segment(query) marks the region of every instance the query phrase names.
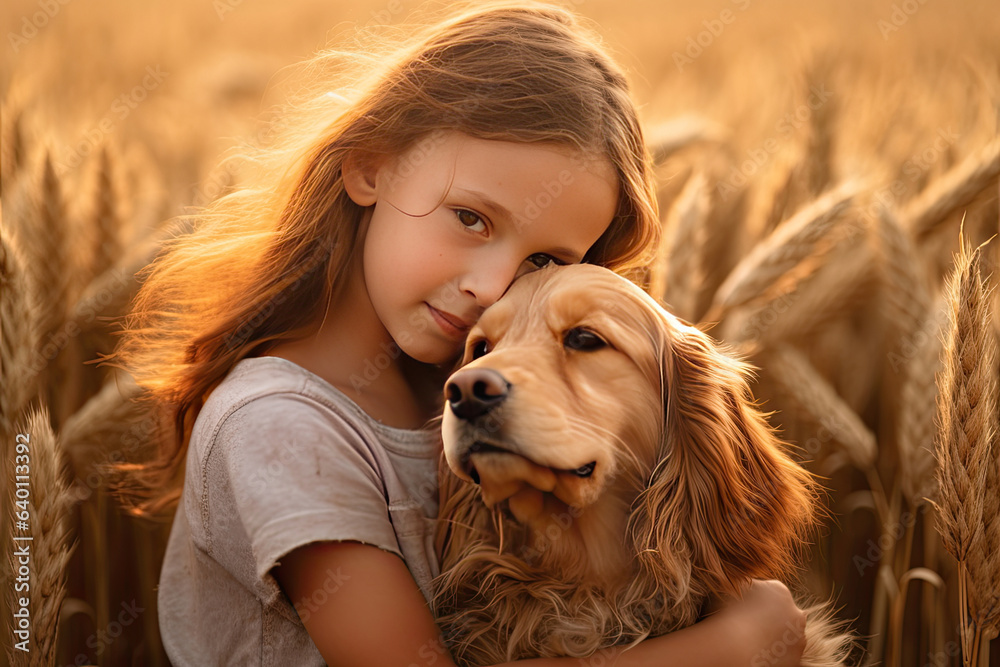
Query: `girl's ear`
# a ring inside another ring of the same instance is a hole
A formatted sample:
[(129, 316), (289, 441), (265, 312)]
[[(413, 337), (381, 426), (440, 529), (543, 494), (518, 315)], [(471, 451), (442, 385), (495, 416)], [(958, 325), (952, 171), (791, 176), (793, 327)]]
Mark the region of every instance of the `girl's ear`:
[(664, 433), (659, 460), (647, 486), (633, 506), (631, 533), (639, 560), (646, 573), (676, 596), (734, 593), (750, 578), (769, 578), (787, 574), (794, 564), (792, 559), (814, 517), (815, 487), (811, 475), (786, 454), (783, 446), (753, 402), (748, 382), (748, 367), (720, 352), (706, 334), (681, 324), (664, 313), (660, 364), (664, 389)]
[(374, 161), (356, 153), (351, 153), (345, 159), (342, 166), (342, 174), (345, 190), (353, 202), (359, 206), (366, 207), (374, 205), (377, 200), (376, 177), (378, 166)]

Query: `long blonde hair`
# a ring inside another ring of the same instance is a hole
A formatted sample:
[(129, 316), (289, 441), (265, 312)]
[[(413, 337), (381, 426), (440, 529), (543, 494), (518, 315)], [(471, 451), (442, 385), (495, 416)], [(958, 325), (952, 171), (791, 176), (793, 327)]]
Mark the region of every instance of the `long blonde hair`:
[[(161, 438), (154, 460), (124, 466), (147, 510), (170, 508), (179, 494), (178, 474), (182, 469), (191, 427), (207, 395), (240, 359), (261, 352), (277, 341), (303, 337), (315, 329), (318, 312), (342, 289), (350, 260), (363, 240), (359, 229), (364, 211), (347, 196), (340, 169), (348, 156), (376, 159), (402, 153), (436, 132), (457, 131), (480, 139), (556, 143), (610, 162), (619, 179), (619, 201), (613, 222), (583, 260), (623, 271), (638, 267), (655, 238), (658, 224), (650, 162), (626, 78), (593, 35), (571, 12), (554, 6), (521, 2), (516, 5), (494, 3), (461, 11), (417, 33), (388, 57), (361, 59), (365, 74), (351, 90), (313, 87), (307, 104), (299, 104), (268, 148), (259, 150), (240, 189), (216, 201), (196, 218), (194, 231), (171, 241), (165, 250), (148, 268), (113, 361), (128, 370), (172, 423), (170, 437)], [(324, 52), (305, 65), (329, 86), (331, 65), (341, 67), (347, 62), (342, 52)]]

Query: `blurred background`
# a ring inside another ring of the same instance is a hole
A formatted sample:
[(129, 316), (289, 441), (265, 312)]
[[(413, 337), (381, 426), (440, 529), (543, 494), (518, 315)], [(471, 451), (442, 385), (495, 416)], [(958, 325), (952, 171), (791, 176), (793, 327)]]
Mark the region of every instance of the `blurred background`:
[[(823, 477), (829, 516), (803, 568), (801, 588), (835, 600), (839, 615), (863, 637), (867, 664), (960, 665), (959, 576), (935, 526), (934, 415), (941, 382), (935, 382), (947, 323), (941, 300), (964, 220), (964, 237), (976, 246), (997, 234), (1000, 155), (1000, 20), (994, 0), (821, 1), (733, 0), (711, 2), (574, 0), (562, 3), (591, 20), (629, 74), (657, 165), (665, 237), (643, 280), (671, 309), (728, 343), (760, 367), (755, 393), (809, 468)], [(266, 135), (268, 119), (292, 88), (294, 64), (363, 30), (392, 37), (383, 27), (424, 20), (449, 4), (405, 0), (143, 0), (15, 0), (0, 7), (2, 117), (3, 305), (3, 465), (12, 460), (13, 434), (29, 428), (51, 457), (33, 464), (34, 526), (51, 537), (35, 545), (41, 596), (35, 621), (33, 664), (166, 665), (156, 625), (155, 588), (169, 523), (134, 519), (118, 509), (106, 465), (142, 454), (156, 421), (127, 400), (136, 391), (108, 368), (84, 363), (112, 350), (114, 323), (136, 290), (135, 274), (176, 227), (171, 221), (239, 185), (239, 173), (219, 162), (226, 150)], [(978, 272), (990, 287), (998, 258), (996, 240), (982, 248)], [(10, 627), (9, 564), (4, 564), (1, 621)], [(2, 537), (9, 544), (10, 480), (5, 480)], [(1000, 644), (993, 642), (982, 664), (1000, 665)]]

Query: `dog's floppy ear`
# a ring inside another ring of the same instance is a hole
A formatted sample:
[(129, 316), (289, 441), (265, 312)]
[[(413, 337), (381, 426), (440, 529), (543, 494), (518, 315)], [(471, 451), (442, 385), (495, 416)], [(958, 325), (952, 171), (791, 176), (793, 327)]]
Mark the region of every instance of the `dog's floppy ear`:
[(659, 314), (663, 329), (660, 348), (664, 402), (664, 433), (659, 460), (646, 489), (637, 497), (629, 523), (641, 568), (678, 599), (687, 594), (704, 595), (736, 592), (749, 578), (772, 577), (788, 569), (804, 531), (813, 523), (815, 488), (810, 475), (784, 453), (783, 445), (751, 401), (747, 366), (721, 353), (706, 335), (663, 312)]

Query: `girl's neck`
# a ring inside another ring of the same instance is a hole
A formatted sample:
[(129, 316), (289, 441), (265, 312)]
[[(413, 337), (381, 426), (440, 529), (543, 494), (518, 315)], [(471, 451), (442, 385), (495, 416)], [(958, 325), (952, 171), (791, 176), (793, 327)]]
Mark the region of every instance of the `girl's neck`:
[(321, 377), (349, 397), (371, 416), (387, 425), (399, 428), (419, 428), (440, 411), (442, 390), (447, 371), (413, 360), (399, 350), (373, 310), (362, 280), (351, 279), (343, 291), (327, 310), (317, 331), (306, 338), (282, 342), (267, 351), (267, 355), (285, 358)]

